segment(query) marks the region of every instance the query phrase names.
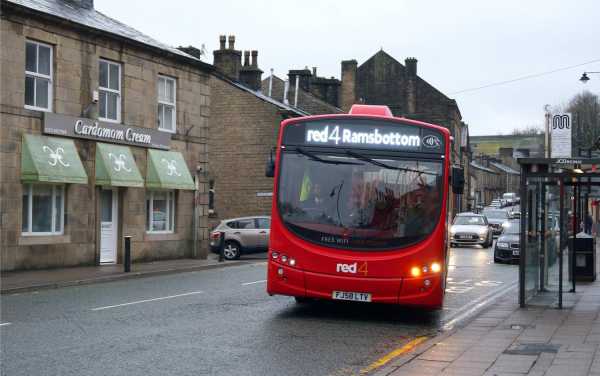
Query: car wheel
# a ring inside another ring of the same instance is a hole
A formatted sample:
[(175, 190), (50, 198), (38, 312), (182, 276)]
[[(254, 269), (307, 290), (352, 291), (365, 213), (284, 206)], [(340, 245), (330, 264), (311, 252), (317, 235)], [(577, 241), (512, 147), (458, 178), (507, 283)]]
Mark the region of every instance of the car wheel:
[(314, 301), (314, 298), (305, 297), (301, 297), (295, 296), (297, 297), (294, 297), (297, 303), (304, 304), (310, 303)]
[(502, 260), (501, 259), (496, 257), (496, 249), (494, 252), (494, 263), (502, 263)]
[(241, 249), (239, 245), (237, 243), (233, 242), (226, 242), (225, 244), (224, 255), (226, 260), (236, 260), (240, 258), (241, 254)]
[(490, 246), (488, 242), (484, 243), (486, 244), (482, 244), (482, 247), (485, 249), (489, 248), (489, 246)]
[(490, 239), (489, 246), (492, 246), (493, 244), (493, 236), (491, 236)]

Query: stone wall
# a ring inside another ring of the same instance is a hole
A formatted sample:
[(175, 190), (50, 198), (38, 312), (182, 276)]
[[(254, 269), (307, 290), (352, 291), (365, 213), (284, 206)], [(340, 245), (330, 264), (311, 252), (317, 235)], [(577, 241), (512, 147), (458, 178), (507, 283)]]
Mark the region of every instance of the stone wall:
[[(66, 199), (64, 235), (42, 236), (21, 236), (22, 201), (23, 187), (20, 181), (20, 158), (22, 133), (42, 134), (42, 112), (24, 109), (25, 77), (25, 46), (28, 39), (50, 44), (53, 48), (52, 111), (59, 114), (81, 117), (82, 111), (91, 104), (92, 91), (99, 90), (99, 58), (121, 63), (121, 118), (123, 124), (156, 129), (158, 108), (157, 99), (158, 74), (174, 77), (177, 83), (177, 132), (172, 135), (172, 150), (182, 152), (193, 177), (197, 165), (203, 166), (204, 173), (200, 174), (200, 190), (202, 194), (198, 227), (199, 257), (206, 254), (208, 198), (204, 193), (208, 190), (208, 133), (210, 110), (210, 78), (208, 69), (186, 64), (164, 52), (132, 45), (126, 40), (93, 35), (69, 22), (51, 23), (30, 12), (26, 18), (7, 7), (3, 9), (0, 39), (1, 47), (0, 73), (2, 90), (1, 98), (0, 191), (1, 219), (0, 228), (2, 270), (17, 270), (97, 264), (99, 259), (99, 229), (97, 197), (101, 188), (94, 186), (95, 141), (75, 139), (75, 143), (88, 176), (88, 185), (67, 184), (65, 190)], [(132, 235), (132, 261), (139, 261), (187, 257), (191, 255), (193, 191), (180, 191), (176, 193), (177, 206), (176, 210), (175, 233), (164, 236), (146, 234), (146, 190), (141, 188), (120, 188), (119, 240), (126, 234)], [(146, 148), (130, 147), (140, 171), (145, 178)], [(89, 118), (98, 119), (98, 105), (91, 107)], [(117, 254), (121, 257), (124, 244), (121, 240)]]
[(277, 146), (281, 122), (285, 119), (280, 107), (264, 100), (214, 75), (211, 80), (212, 113), (210, 146), (211, 150), (210, 180), (214, 180), (214, 213), (210, 220), (210, 228), (216, 226), (220, 220), (242, 216), (257, 215), (270, 215), (271, 211), (272, 197), (259, 197), (258, 193), (273, 192), (273, 179), (264, 176), (266, 161), (270, 154), (270, 146)]

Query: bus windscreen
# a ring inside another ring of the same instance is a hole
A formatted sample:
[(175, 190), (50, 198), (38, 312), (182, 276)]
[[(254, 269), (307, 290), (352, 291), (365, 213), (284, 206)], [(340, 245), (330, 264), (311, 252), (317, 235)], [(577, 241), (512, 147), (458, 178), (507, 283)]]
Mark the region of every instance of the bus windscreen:
[(282, 153), (278, 186), (278, 210), (282, 221), (289, 230), (301, 238), (313, 243), (333, 248), (362, 251), (382, 251), (403, 248), (421, 241), (431, 233), (439, 221), (444, 192), (443, 175), (443, 162), (367, 155), (347, 150), (341, 150), (329, 153), (310, 152), (297, 148)]

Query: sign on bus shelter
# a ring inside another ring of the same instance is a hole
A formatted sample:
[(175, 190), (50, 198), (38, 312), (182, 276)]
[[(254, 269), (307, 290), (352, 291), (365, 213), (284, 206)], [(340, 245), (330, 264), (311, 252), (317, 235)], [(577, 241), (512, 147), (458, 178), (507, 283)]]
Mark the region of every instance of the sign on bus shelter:
[(550, 127), (551, 127), (551, 158), (571, 158), (571, 148), (572, 128), (571, 113), (560, 113), (552, 115)]

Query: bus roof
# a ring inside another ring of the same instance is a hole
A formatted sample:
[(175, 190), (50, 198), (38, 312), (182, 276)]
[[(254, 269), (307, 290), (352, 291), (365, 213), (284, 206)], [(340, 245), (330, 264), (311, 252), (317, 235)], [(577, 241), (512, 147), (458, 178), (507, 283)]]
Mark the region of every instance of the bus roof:
[(387, 106), (373, 105), (353, 105), (349, 112), (350, 115), (371, 115), (389, 117), (393, 117), (391, 110)]

